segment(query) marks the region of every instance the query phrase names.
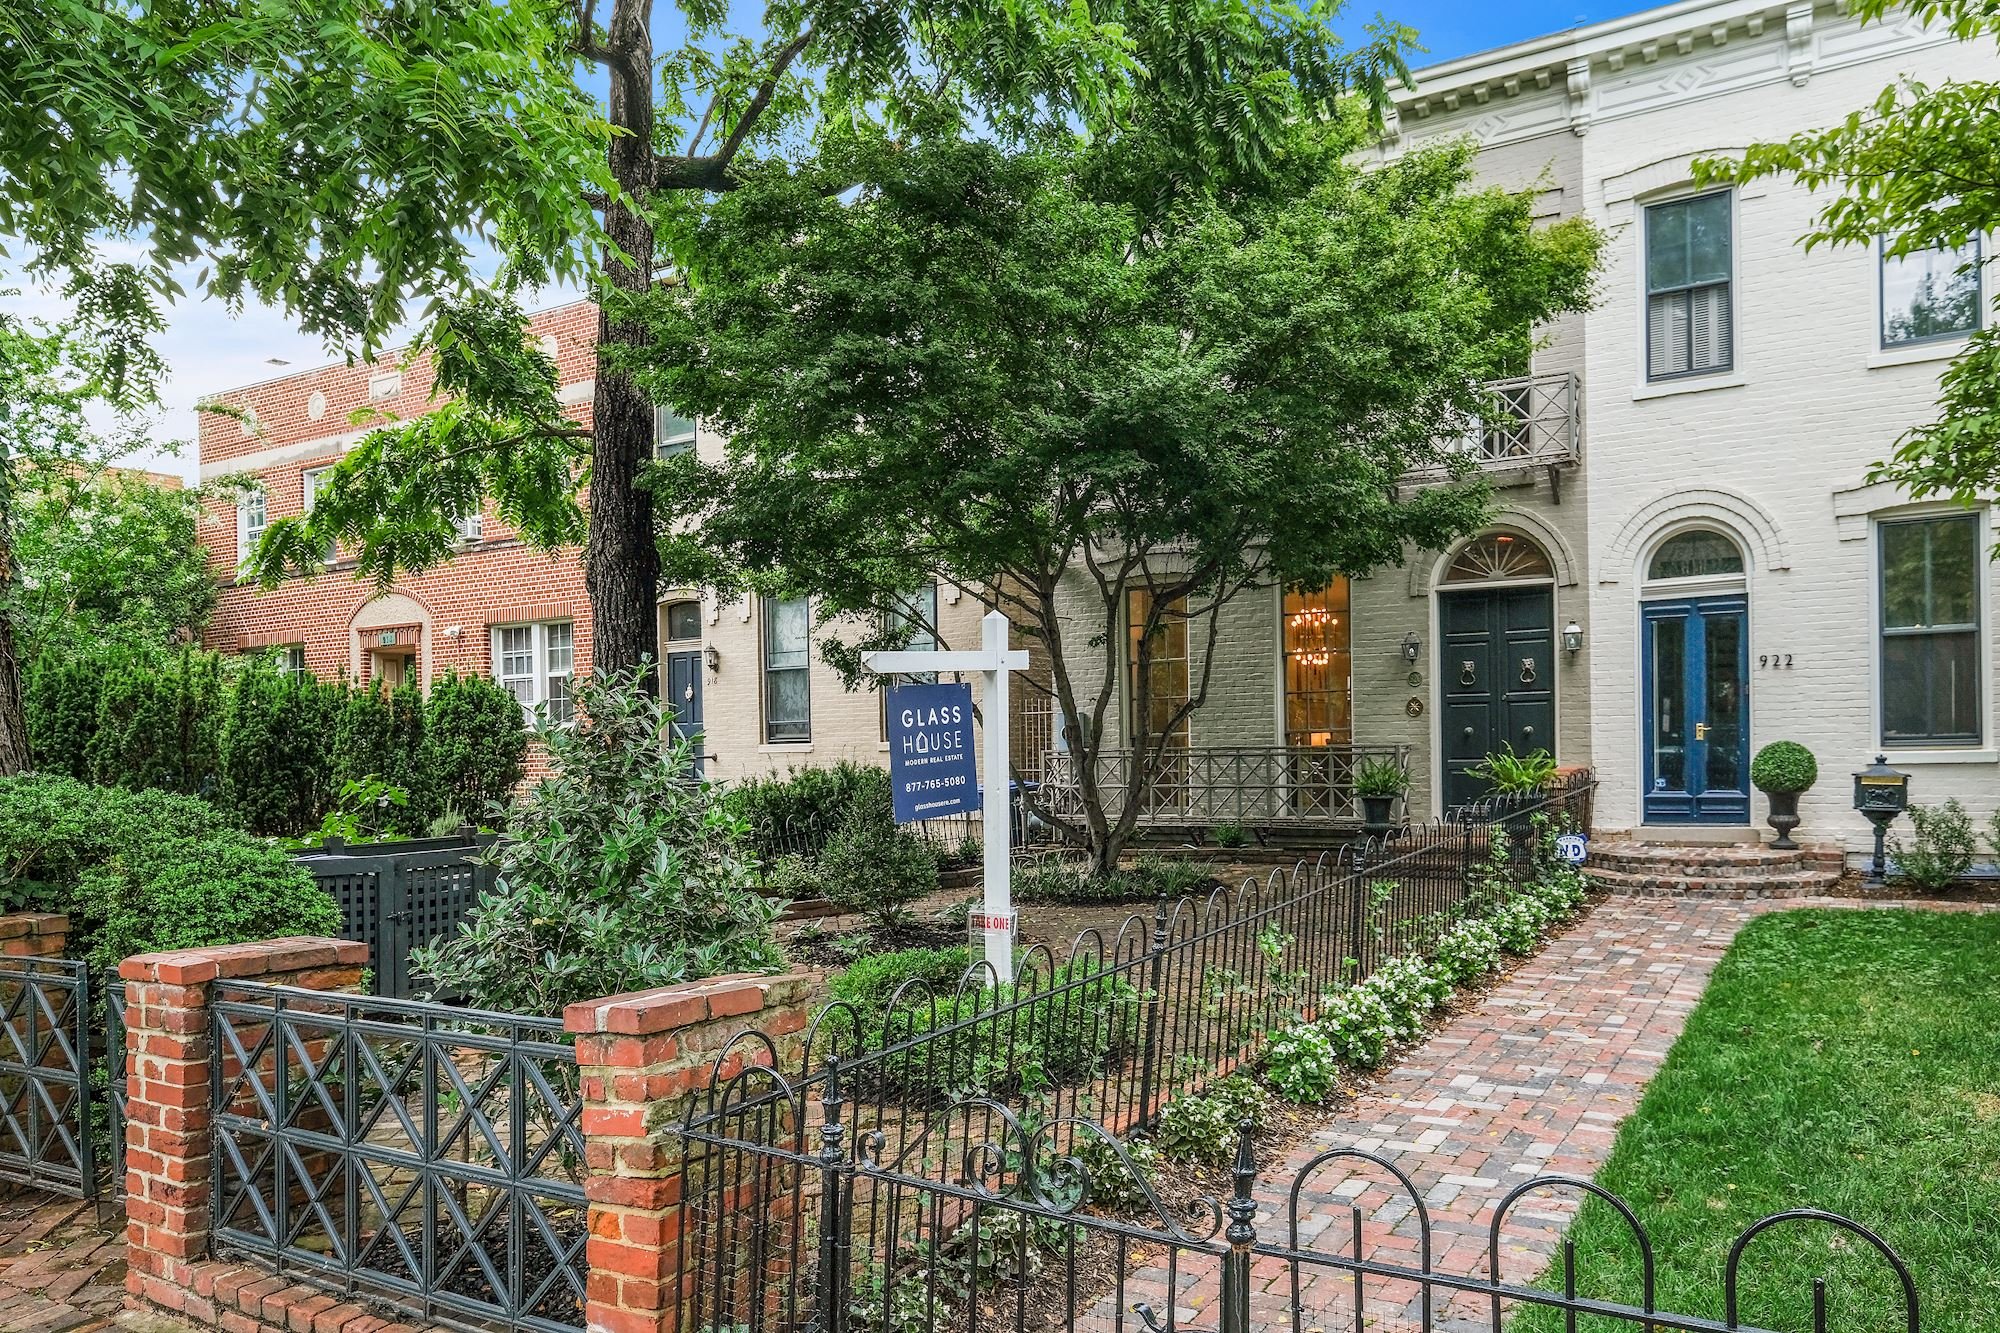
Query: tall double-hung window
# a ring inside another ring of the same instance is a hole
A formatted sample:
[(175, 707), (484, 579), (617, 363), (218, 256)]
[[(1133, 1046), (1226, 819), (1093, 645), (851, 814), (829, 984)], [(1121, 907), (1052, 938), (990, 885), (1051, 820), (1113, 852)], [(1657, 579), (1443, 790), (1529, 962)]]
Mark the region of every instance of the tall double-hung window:
[(1971, 746), (1980, 742), (1981, 541), (1979, 519), (1971, 513), (1882, 522), (1878, 530), (1880, 565), (1880, 674), (1882, 741), (1885, 746)]
[(1659, 381), (1728, 371), (1733, 365), (1733, 271), (1732, 196), (1725, 191), (1651, 206), (1646, 210), (1647, 358), (1648, 380)]
[(778, 599), (767, 597), (762, 600), (764, 667), (765, 739), (766, 743), (802, 743), (811, 741), (810, 676), (810, 604), (807, 598)]

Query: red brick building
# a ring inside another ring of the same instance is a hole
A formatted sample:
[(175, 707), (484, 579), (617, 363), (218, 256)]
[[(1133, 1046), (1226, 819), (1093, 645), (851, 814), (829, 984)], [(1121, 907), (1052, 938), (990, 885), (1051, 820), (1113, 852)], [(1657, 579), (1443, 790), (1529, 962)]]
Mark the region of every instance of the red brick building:
[[(492, 675), (529, 704), (550, 701), (560, 710), (572, 676), (589, 670), (592, 636), (580, 551), (536, 552), (489, 511), (464, 521), (461, 553), (435, 569), (399, 577), (387, 593), (354, 576), (353, 553), (337, 549), (324, 574), (265, 590), (237, 578), (242, 556), (268, 521), (309, 509), (315, 478), (369, 429), (353, 420), (360, 409), (406, 418), (432, 410), (433, 371), (427, 354), (409, 362), (394, 353), (371, 362), (333, 365), (221, 393), (212, 400), (242, 415), (203, 412), (198, 435), (202, 481), (253, 475), (261, 486), (209, 501), (202, 539), (222, 591), (206, 644), (224, 652), (282, 649), (292, 667), (325, 678), (428, 682), (447, 668)], [(565, 411), (587, 426), (591, 415), (597, 318), (593, 304), (580, 302), (534, 316), (529, 334), (557, 364)]]

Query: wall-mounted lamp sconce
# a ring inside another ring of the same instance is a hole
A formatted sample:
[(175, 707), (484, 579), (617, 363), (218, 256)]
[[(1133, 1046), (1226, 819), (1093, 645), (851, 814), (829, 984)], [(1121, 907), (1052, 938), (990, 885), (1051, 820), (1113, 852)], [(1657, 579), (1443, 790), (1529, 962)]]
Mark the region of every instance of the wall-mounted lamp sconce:
[(1578, 622), (1572, 619), (1567, 623), (1562, 632), (1562, 646), (1568, 653), (1575, 653), (1580, 651), (1584, 643), (1584, 631)]
[(456, 640), (462, 636), (463, 630), (461, 626), (454, 625), (445, 629), (443, 633), (446, 638)]
[(721, 655), (718, 648), (713, 645), (708, 645), (704, 650), (704, 659), (707, 670), (711, 673), (719, 673)]
[(1413, 632), (1408, 632), (1404, 637), (1401, 643), (1402, 654), (1407, 661), (1413, 664), (1417, 662), (1421, 655), (1421, 643), (1417, 635)]

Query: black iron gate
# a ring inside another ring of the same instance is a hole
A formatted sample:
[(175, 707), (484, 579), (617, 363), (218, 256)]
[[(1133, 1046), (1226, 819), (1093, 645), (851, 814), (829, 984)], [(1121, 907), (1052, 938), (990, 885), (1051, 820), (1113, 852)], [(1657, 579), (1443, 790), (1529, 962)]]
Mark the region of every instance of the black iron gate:
[(336, 838), (300, 854), (298, 860), (343, 911), (341, 937), (369, 944), (375, 994), (387, 998), (410, 998), (417, 993), (408, 962), (412, 949), (453, 934), (483, 893), (494, 887), (494, 868), (477, 857), (492, 839), (483, 837), (382, 843), (349, 848)]
[(0, 961), (0, 1116), (0, 1178), (80, 1198), (94, 1196), (98, 1183), (91, 1080), (90, 977), (85, 962), (65, 959), (9, 958)]

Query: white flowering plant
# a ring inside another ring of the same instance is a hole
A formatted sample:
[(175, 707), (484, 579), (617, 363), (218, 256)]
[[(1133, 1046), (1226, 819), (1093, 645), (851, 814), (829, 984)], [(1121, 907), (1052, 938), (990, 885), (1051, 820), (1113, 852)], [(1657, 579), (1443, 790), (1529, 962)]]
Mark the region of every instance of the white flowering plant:
[(1323, 1103), (1339, 1086), (1339, 1059), (1329, 1035), (1318, 1025), (1301, 1022), (1287, 1027), (1274, 1034), (1265, 1052), (1264, 1075), (1273, 1088), (1288, 1101), (1301, 1105)]

